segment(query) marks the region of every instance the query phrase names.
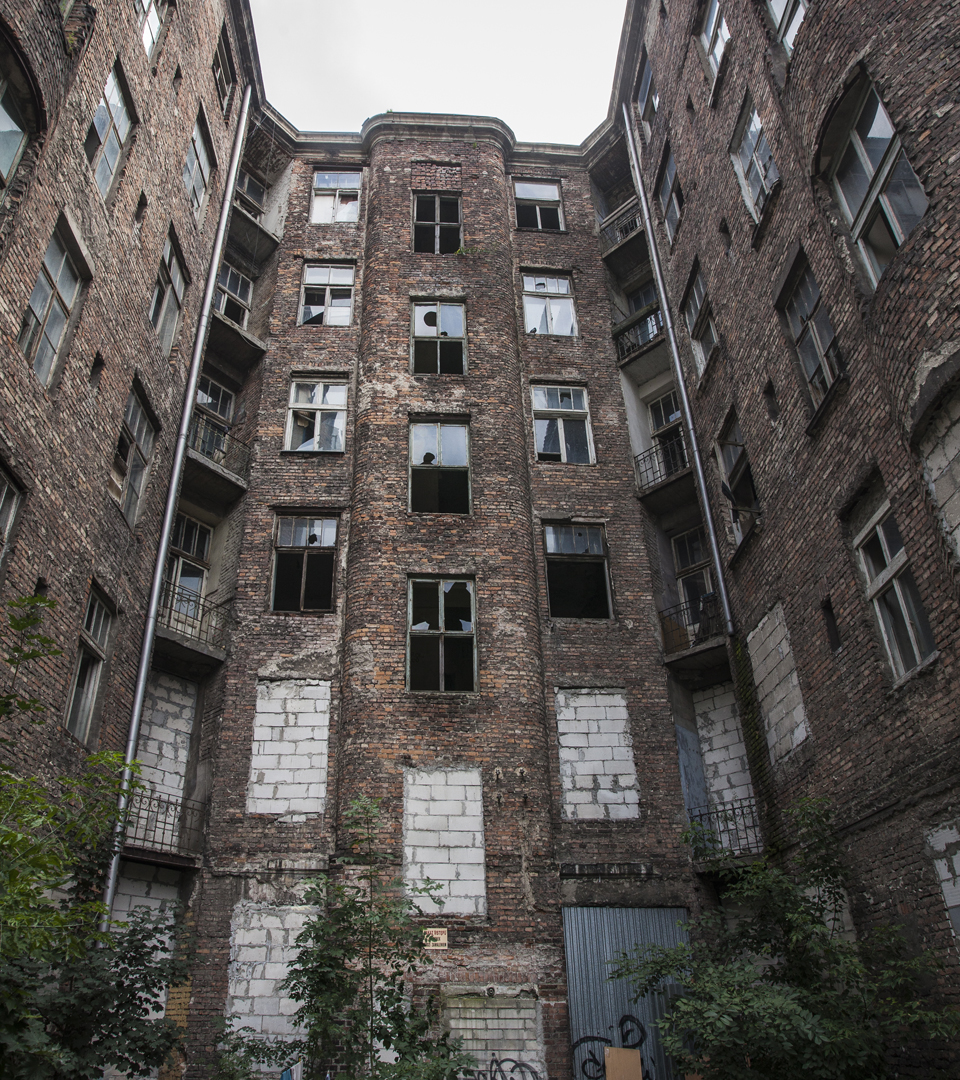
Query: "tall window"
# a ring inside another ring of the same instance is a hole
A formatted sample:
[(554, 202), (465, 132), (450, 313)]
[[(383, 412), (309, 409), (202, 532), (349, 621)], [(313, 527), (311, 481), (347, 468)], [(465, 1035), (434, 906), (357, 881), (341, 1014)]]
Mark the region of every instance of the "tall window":
[(886, 500), (854, 539), (866, 581), (867, 597), (872, 604), (880, 626), (884, 643), (895, 674), (898, 678), (918, 665), (935, 651), (935, 643), (905, 551), (903, 541), (889, 504)]
[(354, 270), (353, 266), (305, 265), (303, 276), (299, 323), (303, 325), (349, 325), (352, 320)]
[(272, 610), (286, 612), (331, 611), (334, 606), (334, 578), (338, 520), (334, 517), (304, 517), (282, 516), (277, 519), (275, 547), (275, 565)]
[(130, 523), (134, 523), (145, 487), (148, 469), (154, 444), (155, 430), (144, 408), (135, 392), (131, 391), (128, 397), (124, 418), (116, 449), (108, 488), (112, 496), (120, 505), (125, 516)]
[(713, 322), (711, 309), (702, 272), (698, 270), (691, 287), (684, 309), (684, 314), (693, 345), (693, 350), (698, 374), (702, 374), (719, 340), (715, 326)]
[(474, 583), (468, 580), (427, 578), (409, 580), (408, 605), (408, 688), (413, 691), (469, 692), (475, 690)]
[(806, 266), (784, 308), (807, 381), (814, 407), (820, 404), (829, 388), (836, 379), (839, 371), (839, 357), (834, 331), (817, 283), (810, 268)]
[(26, 123), (10, 83), (0, 76), (0, 185), (7, 187), (15, 171), (28, 137)]
[(185, 288), (185, 277), (183, 268), (171, 235), (167, 236), (151, 304), (150, 317), (151, 323), (158, 332), (163, 353), (168, 356), (172, 348), (178, 324)]
[(586, 389), (567, 386), (536, 386), (532, 389), (534, 424), (538, 460), (585, 464), (592, 461), (592, 442)]
[(643, 124), (645, 137), (649, 139), (651, 125), (658, 109), (659, 99), (655, 86), (650, 58), (644, 50), (640, 72), (638, 96), (637, 102), (640, 119)]
[(544, 531), (550, 616), (554, 617), (607, 619), (611, 617), (610, 599), (607, 575), (607, 554), (603, 527), (596, 525), (546, 525)]
[(205, 374), (199, 377), (196, 400), (197, 407), (192, 422), (189, 447), (218, 463), (223, 463), (227, 453), (227, 437), (233, 416), (234, 394)]
[(4, 470), (0, 467), (0, 561), (6, 552), (13, 531), (13, 527), (21, 497), (20, 491)]
[(212, 64), (212, 69), (221, 110), (226, 111), (231, 91), (235, 81), (234, 69), (225, 27), (222, 27)]
[(49, 385), (58, 353), (63, 343), (68, 324), (80, 291), (81, 278), (59, 231), (54, 233), (47, 248), (36, 283), (23, 318), (17, 342), (27, 358), (32, 360), (35, 373), (44, 386)]
[(735, 149), (731, 156), (743, 189), (745, 199), (755, 217), (759, 219), (779, 177), (779, 173), (757, 111), (752, 105), (748, 105), (742, 117), (738, 135), (735, 139)]
[(91, 592), (89, 598), (81, 631), (69, 706), (66, 717), (66, 727), (80, 742), (87, 742), (90, 737), (102, 672), (106, 661), (112, 620), (112, 616), (105, 603), (96, 593)]
[(570, 278), (563, 276), (544, 276), (533, 274), (523, 274), (523, 300), (526, 333), (531, 334), (562, 336), (576, 336), (577, 326)]
[(688, 463), (683, 433), (682, 416), (679, 398), (676, 391), (672, 390), (650, 402), (648, 406), (653, 440), (659, 451), (657, 464), (660, 468), (654, 477), (667, 478), (686, 468)]
[(659, 198), (664, 216), (664, 221), (670, 243), (672, 244), (679, 224), (683, 203), (683, 196), (677, 174), (673, 151), (668, 149), (665, 167), (659, 190)]
[(362, 175), (359, 171), (347, 172), (332, 172), (318, 171), (314, 173), (311, 213), (311, 222), (315, 224), (348, 223), (358, 221), (359, 197)]
[(176, 517), (165, 574), (169, 596), (166, 608), (178, 617), (176, 621), (189, 620), (194, 622), (200, 619), (202, 614), (201, 599), (208, 570), (212, 530), (202, 523), (179, 512)]
[(767, 0), (767, 5), (776, 27), (778, 37), (783, 43), (788, 53), (792, 53), (797, 35), (809, 5), (809, 0)]
[(730, 37), (728, 28), (719, 6), (718, 0), (710, 0), (700, 39), (709, 64), (715, 78), (719, 74), (721, 63), (725, 49)]
[(198, 117), (191, 137), (183, 170), (183, 179), (195, 217), (199, 219), (205, 203), (212, 171), (212, 153), (200, 118)]
[(462, 247), (461, 214), (460, 196), (456, 195), (424, 194), (416, 194), (414, 201), (414, 251), (421, 253), (448, 254), (457, 252)]
[(135, 8), (138, 14), (143, 44), (148, 57), (152, 55), (160, 34), (163, 16), (166, 5), (160, 0), (134, 0)]
[(925, 213), (929, 204), (921, 183), (906, 156), (887, 112), (872, 85), (865, 80), (849, 93), (854, 96), (853, 112), (842, 108), (825, 137), (826, 142), (845, 136), (845, 142), (833, 157), (837, 162), (832, 173), (834, 190), (874, 284)]
[(252, 280), (225, 261), (221, 265), (214, 301), (215, 308), (224, 316), (242, 327), (246, 326), (249, 314), (252, 292)]
[(297, 380), (292, 383), (290, 397), (285, 448), (291, 450), (325, 452), (343, 452), (345, 443), (347, 385), (341, 382), (318, 382)]
[(684, 624), (692, 629), (698, 627), (701, 620), (701, 597), (713, 592), (712, 585), (709, 551), (703, 526), (674, 536), (672, 543), (678, 591), (683, 605), (682, 616)]
[(731, 520), (735, 543), (739, 546), (750, 533), (759, 519), (760, 509), (738, 418), (735, 414), (728, 422), (719, 441), (718, 448), (722, 475), (721, 490), (731, 505)]
[(235, 190), (235, 199), (247, 213), (259, 220), (263, 212), (266, 193), (266, 185), (241, 167), (238, 172)]
[(413, 304), (413, 373), (418, 374), (463, 374), (465, 369), (465, 322), (463, 305), (438, 302)]
[(125, 140), (131, 129), (130, 111), (119, 80), (116, 67), (109, 74), (93, 120), (88, 131), (84, 146), (87, 158), (93, 168), (96, 183), (101, 195), (105, 198), (118, 169)]
[(517, 224), (519, 228), (529, 228), (548, 231), (558, 231), (562, 229), (560, 185), (554, 182), (532, 181), (514, 181), (516, 204)]
[(468, 427), (465, 423), (441, 422), (419, 423), (410, 424), (410, 510), (416, 513), (449, 513), (466, 514), (470, 512), (470, 493)]

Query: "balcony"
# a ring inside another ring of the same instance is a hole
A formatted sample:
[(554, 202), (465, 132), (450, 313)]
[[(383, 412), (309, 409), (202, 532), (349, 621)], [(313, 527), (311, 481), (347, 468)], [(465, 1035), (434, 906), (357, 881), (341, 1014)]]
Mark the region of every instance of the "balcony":
[(619, 364), (624, 365), (648, 354), (659, 346), (655, 367), (644, 374), (644, 379), (669, 368), (669, 357), (664, 346), (663, 319), (659, 305), (655, 303), (643, 309), (614, 327), (613, 334)]
[(202, 803), (169, 795), (140, 790), (130, 796), (124, 847), (171, 855), (192, 857), (201, 850), (203, 827), (204, 807)]
[(226, 637), (228, 626), (229, 606), (228, 602), (212, 603), (203, 599), (195, 592), (165, 580), (158, 615), (157, 648), (162, 653), (209, 671), (225, 658)]
[(711, 834), (716, 855), (758, 855), (764, 849), (756, 799), (751, 797), (715, 805), (696, 808), (688, 811), (689, 821), (698, 823)]
[(649, 253), (639, 204), (634, 197), (599, 223), (599, 239), (601, 254), (611, 271), (619, 278), (626, 279), (641, 267), (649, 262)]
[(280, 238), (264, 226), (262, 213), (257, 213), (256, 204), (238, 194), (235, 198), (230, 220), (228, 241), (231, 246), (240, 252), (246, 261), (260, 269), (263, 263), (273, 255), (280, 243)]
[(188, 436), (184, 481), (185, 494), (222, 513), (247, 490), (246, 478), (248, 474), (251, 452), (249, 445), (231, 435), (226, 425), (197, 412), (193, 419)]
[(635, 476), (640, 497), (651, 513), (662, 514), (683, 504), (695, 501), (695, 492), (686, 435), (682, 425), (677, 425), (654, 436), (657, 445), (635, 457)]
[(238, 324), (227, 318), (214, 308), (211, 313), (207, 347), (243, 372), (248, 372), (265, 353), (267, 348), (266, 343), (249, 332)]
[(697, 689), (730, 679), (729, 660), (727, 654), (724, 622), (717, 593), (708, 593), (701, 596), (697, 602), (679, 604), (659, 612), (664, 654), (664, 663), (678, 679), (692, 689)]

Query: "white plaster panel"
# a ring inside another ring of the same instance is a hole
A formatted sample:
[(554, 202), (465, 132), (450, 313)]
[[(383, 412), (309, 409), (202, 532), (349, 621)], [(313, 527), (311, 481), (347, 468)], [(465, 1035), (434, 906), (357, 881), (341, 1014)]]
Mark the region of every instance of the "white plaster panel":
[(198, 691), (197, 683), (162, 672), (151, 671), (145, 693), (143, 719), (139, 738), (137, 755), (141, 765), (141, 779), (152, 792), (170, 796), (175, 799), (182, 798), (192, 732), (195, 720)]
[(779, 602), (746, 637), (766, 730), (767, 743), (772, 763), (776, 764), (783, 759), (808, 737), (809, 729), (782, 606)]
[[(511, 992), (502, 987), (491, 997), (452, 988), (445, 992), (445, 1017), (452, 1035), (461, 1040), (463, 1048), (475, 1058), (478, 1070), (490, 1076), (513, 1072), (513, 1062), (523, 1062), (529, 1068), (515, 1073), (536, 1080), (528, 1073), (531, 1068), (539, 1080), (546, 1080), (544, 1045), (539, 1000), (529, 991)], [(498, 1063), (505, 1063), (504, 1069), (498, 1069)]]
[(733, 683), (715, 685), (692, 693), (709, 801), (714, 805), (753, 797), (754, 794)]

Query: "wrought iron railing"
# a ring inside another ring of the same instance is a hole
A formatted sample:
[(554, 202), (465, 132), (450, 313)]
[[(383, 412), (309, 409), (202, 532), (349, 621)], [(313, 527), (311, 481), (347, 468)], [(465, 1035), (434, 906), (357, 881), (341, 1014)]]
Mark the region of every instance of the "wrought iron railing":
[(175, 632), (208, 645), (220, 648), (224, 647), (227, 625), (228, 603), (213, 603), (203, 600), (200, 594), (165, 580), (162, 593), (159, 617), (160, 624)]
[(188, 447), (236, 475), (245, 478), (250, 458), (250, 449), (248, 445), (230, 434), (227, 426), (202, 415), (194, 415), (189, 434)]
[(715, 805), (696, 808), (688, 811), (689, 820), (701, 824), (715, 839), (718, 854), (759, 854), (763, 849), (762, 835), (756, 801), (754, 796)]
[(601, 221), (599, 226), (601, 250), (604, 254), (634, 233), (642, 231), (643, 227), (643, 221), (638, 202), (634, 199), (623, 207), (619, 208), (606, 218)]
[(665, 655), (682, 652), (723, 633), (723, 625), (717, 596), (714, 592), (700, 595), (699, 601), (679, 604), (659, 612)]
[(127, 824), (125, 840), (127, 844), (156, 851), (188, 854), (198, 852), (201, 846), (204, 807), (202, 803), (169, 795), (137, 790), (131, 797), (128, 808)]
[(638, 486), (641, 491), (654, 486), (674, 476), (689, 467), (689, 458), (682, 425), (678, 425), (663, 435), (655, 436), (657, 445), (635, 457), (636, 477)]
[(624, 329), (615, 329), (614, 336), (619, 361), (624, 361), (663, 333), (663, 322), (661, 310), (657, 304), (641, 311)]

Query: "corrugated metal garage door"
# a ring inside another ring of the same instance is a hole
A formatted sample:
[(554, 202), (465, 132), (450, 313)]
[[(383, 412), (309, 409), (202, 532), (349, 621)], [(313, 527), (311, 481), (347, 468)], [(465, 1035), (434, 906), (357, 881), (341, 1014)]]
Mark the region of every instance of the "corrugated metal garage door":
[(658, 1035), (653, 1023), (660, 1011), (659, 1001), (651, 998), (637, 1003), (632, 1002), (632, 990), (625, 981), (609, 981), (610, 963), (618, 953), (641, 943), (671, 946), (687, 940), (686, 930), (676, 924), (687, 919), (685, 908), (645, 908), (570, 907), (562, 909), (568, 986), (568, 1002), (574, 1063), (574, 1080), (600, 1080), (604, 1075), (604, 1046), (640, 1047), (644, 1080), (672, 1080), (672, 1073), (660, 1047)]

